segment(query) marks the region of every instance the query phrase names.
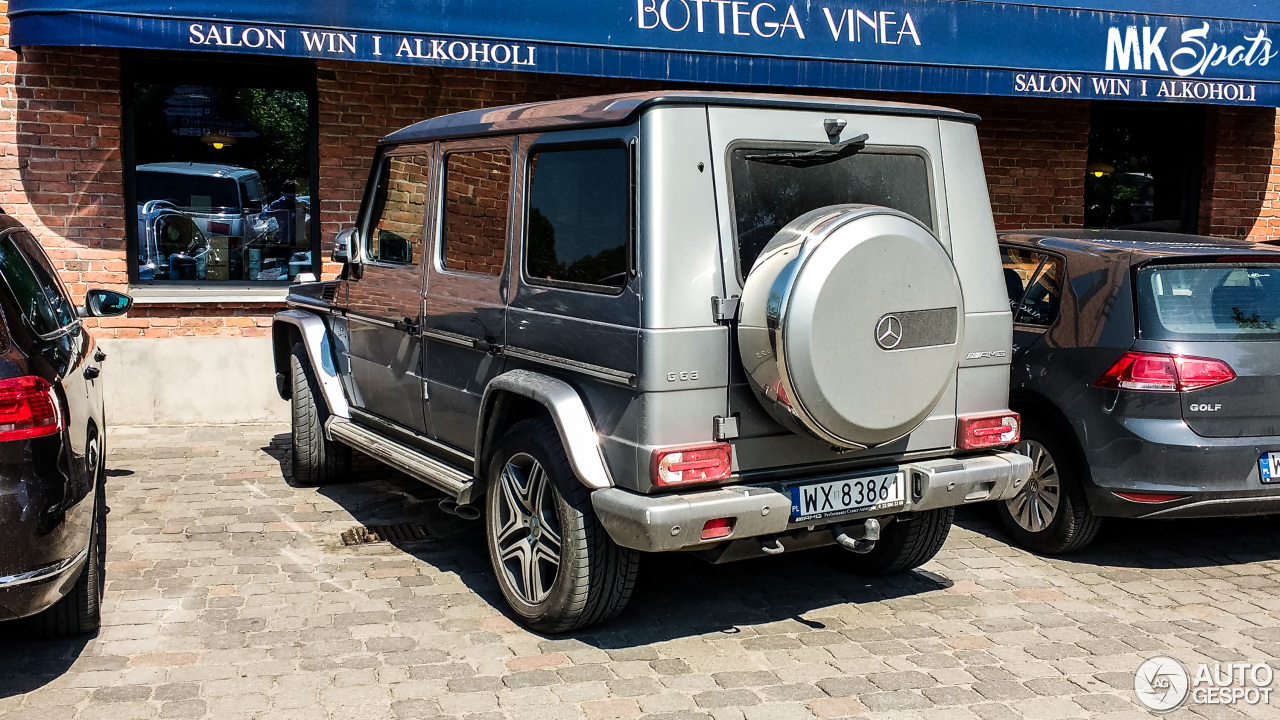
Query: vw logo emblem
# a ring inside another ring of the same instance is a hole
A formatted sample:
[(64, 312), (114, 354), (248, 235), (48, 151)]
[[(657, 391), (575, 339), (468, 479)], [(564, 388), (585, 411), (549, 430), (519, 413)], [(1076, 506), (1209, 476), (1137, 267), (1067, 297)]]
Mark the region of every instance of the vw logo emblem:
[(895, 348), (901, 343), (903, 332), (901, 320), (895, 315), (890, 314), (882, 317), (878, 322), (876, 328), (876, 342), (882, 349), (891, 350)]

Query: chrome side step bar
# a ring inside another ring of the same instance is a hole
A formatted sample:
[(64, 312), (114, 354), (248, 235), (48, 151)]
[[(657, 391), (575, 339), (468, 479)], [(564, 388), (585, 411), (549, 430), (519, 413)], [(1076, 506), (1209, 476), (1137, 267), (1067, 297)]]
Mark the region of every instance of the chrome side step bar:
[(326, 428), (332, 439), (347, 445), (432, 486), (447, 494), (460, 505), (469, 505), (473, 500), (472, 494), (478, 486), (470, 474), (439, 461), (416, 449), (385, 437), (367, 428), (342, 418), (331, 417)]

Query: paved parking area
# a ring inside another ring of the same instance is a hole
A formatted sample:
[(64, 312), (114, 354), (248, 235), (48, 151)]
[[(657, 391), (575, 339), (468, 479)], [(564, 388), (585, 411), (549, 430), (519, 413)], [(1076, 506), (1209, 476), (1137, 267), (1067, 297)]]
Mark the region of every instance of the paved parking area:
[[(521, 630), (504, 615), (476, 527), (441, 514), (427, 488), (369, 465), (355, 484), (321, 489), (295, 488), (287, 482), (287, 427), (117, 428), (110, 433), (110, 544), (104, 628), (94, 639), (46, 643), (7, 638), (0, 646), (0, 716), (25, 720), (88, 718), (326, 719), (464, 718), (468, 720), (609, 718), (797, 720), (811, 718), (1151, 718), (1133, 699), (1133, 670), (1148, 656), (1165, 653), (1186, 662), (1271, 662), (1280, 655), (1280, 520), (1112, 524), (1092, 551), (1068, 560), (1044, 560), (1005, 545), (986, 511), (965, 510), (940, 556), (916, 573), (874, 583), (848, 576), (823, 554), (783, 556), (725, 566), (708, 566), (693, 558), (662, 556), (649, 559), (630, 609), (619, 622), (572, 637), (546, 638)], [(354, 527), (408, 522), (424, 528), (428, 536), (415, 541), (344, 546), (340, 535)], [(1183, 708), (1172, 717), (1280, 717), (1280, 697), (1271, 706)]]

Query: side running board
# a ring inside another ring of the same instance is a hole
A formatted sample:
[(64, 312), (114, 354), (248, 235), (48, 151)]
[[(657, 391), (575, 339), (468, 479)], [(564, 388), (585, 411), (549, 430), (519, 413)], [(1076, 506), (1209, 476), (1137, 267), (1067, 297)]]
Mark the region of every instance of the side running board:
[(470, 474), (439, 461), (411, 447), (385, 437), (369, 429), (342, 418), (333, 417), (328, 421), (327, 429), (333, 439), (347, 445), (432, 486), (449, 495), (461, 506), (472, 503), (472, 493), (476, 488), (476, 483)]

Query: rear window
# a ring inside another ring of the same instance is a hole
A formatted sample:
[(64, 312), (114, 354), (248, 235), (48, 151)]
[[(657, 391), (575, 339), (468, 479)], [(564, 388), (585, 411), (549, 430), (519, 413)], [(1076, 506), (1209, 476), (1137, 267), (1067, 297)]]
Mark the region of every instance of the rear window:
[(1280, 265), (1232, 264), (1211, 264), (1150, 266), (1139, 270), (1137, 284), (1140, 338), (1157, 340), (1280, 340)]
[(240, 209), (238, 186), (234, 179), (139, 170), (136, 175), (137, 198), (139, 205), (152, 200), (166, 200), (181, 208), (199, 211), (208, 211), (216, 209)]
[(738, 147), (730, 151), (730, 169), (740, 275), (745, 276), (766, 244), (787, 224), (809, 211), (836, 204), (857, 203), (885, 206), (902, 211), (934, 230), (928, 166), (925, 156), (908, 152), (889, 152), (864, 150), (848, 156), (807, 160), (787, 156), (829, 147), (807, 144)]

